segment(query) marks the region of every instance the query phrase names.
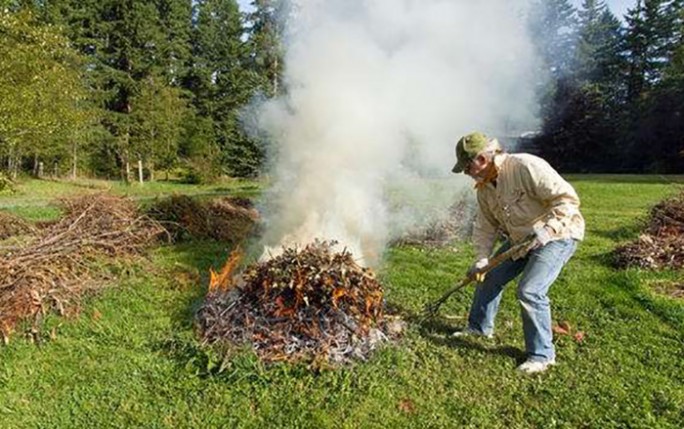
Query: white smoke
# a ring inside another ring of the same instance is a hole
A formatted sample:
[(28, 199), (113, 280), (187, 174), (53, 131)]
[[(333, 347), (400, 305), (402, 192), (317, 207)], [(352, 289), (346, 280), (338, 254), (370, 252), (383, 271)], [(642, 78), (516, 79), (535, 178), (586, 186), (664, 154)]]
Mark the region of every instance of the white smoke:
[[(493, 133), (534, 123), (533, 49), (525, 28), (526, 0), (304, 0), (298, 2), (296, 17), (290, 21), (290, 36), (287, 43), (285, 81), (288, 96), (266, 103), (260, 113), (261, 128), (268, 132), (273, 143), (273, 187), (268, 194), (267, 228), (264, 245), (273, 250), (282, 246), (303, 245), (317, 238), (338, 241), (369, 265), (377, 263), (390, 234), (390, 211), (387, 204), (387, 190), (393, 187), (396, 192), (407, 180), (421, 175), (448, 175), (456, 158), (453, 155), (455, 142), (463, 134), (476, 129)], [(463, 178), (452, 178), (454, 190), (467, 183)], [(408, 180), (413, 190), (417, 180)]]

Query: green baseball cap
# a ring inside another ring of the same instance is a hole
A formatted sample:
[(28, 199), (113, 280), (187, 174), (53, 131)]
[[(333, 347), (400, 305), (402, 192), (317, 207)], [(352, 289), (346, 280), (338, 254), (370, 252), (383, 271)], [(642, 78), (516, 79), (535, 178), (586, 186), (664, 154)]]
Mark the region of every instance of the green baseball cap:
[(453, 173), (459, 173), (464, 171), (466, 165), (488, 146), (490, 139), (484, 134), (480, 132), (474, 132), (462, 137), (457, 143), (455, 151), (456, 153), (457, 161), (452, 170)]

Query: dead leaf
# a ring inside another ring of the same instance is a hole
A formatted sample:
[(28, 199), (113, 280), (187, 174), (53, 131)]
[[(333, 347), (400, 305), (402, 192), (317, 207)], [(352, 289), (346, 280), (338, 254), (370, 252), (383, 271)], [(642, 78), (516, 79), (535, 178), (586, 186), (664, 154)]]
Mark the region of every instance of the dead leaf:
[(100, 312), (96, 309), (95, 308), (92, 314), (91, 319), (94, 321), (98, 321), (100, 320), (102, 316), (101, 312)]
[(574, 340), (578, 343), (583, 343), (585, 336), (584, 332), (580, 331), (577, 331), (574, 336)]
[(570, 335), (571, 329), (571, 327), (567, 321), (562, 321), (564, 322), (561, 322), (557, 325), (553, 326), (552, 330), (555, 334), (562, 335)]
[(415, 405), (414, 403), (411, 399), (405, 398), (401, 400), (400, 400), (398, 405), (398, 409), (402, 412), (409, 414), (411, 414), (415, 412)]

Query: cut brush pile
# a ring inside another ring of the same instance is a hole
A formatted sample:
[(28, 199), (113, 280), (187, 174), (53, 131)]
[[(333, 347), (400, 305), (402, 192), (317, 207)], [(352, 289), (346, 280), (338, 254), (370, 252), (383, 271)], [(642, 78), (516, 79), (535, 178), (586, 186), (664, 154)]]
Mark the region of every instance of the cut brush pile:
[(651, 209), (647, 230), (636, 241), (617, 248), (615, 255), (615, 262), (617, 266), (622, 268), (630, 266), (652, 269), (672, 268), (677, 269), (684, 268), (684, 192), (678, 196), (661, 202)]
[(67, 313), (78, 301), (78, 297), (85, 291), (97, 287), (95, 280), (103, 274), (92, 269), (92, 261), (99, 256), (126, 256), (138, 253), (164, 231), (158, 223), (138, 214), (136, 206), (128, 199), (101, 194), (62, 200), (65, 217), (46, 228), (28, 245), (0, 255), (0, 332), (6, 342), (19, 320), (27, 319), (37, 323), (47, 311), (53, 310), (61, 314)]
[(242, 256), (235, 251), (220, 274), (213, 273), (208, 295), (198, 314), (198, 327), (203, 340), (208, 343), (223, 341), (236, 345), (250, 344), (259, 357), (267, 361), (306, 361), (332, 363), (348, 362), (352, 359), (365, 359), (378, 343), (398, 333), (397, 321), (389, 322), (383, 316), (383, 289), (370, 270), (359, 266), (348, 251), (333, 252), (334, 242), (321, 242), (317, 241), (302, 249), (288, 248), (281, 255), (264, 262), (248, 266), (240, 276), (230, 277)]
[(35, 227), (20, 218), (4, 212), (0, 212), (0, 240), (4, 240), (15, 236), (27, 234), (31, 234), (35, 232)]
[(199, 201), (191, 197), (182, 195), (175, 195), (159, 201), (149, 210), (149, 215), (164, 225), (174, 242), (178, 242), (188, 239), (211, 239), (234, 243), (238, 243), (247, 237), (254, 229), (259, 219), (259, 214), (248, 199), (233, 197), (226, 197), (207, 202)]
[(442, 247), (447, 245), (455, 240), (464, 238), (468, 236), (472, 233), (472, 225), (475, 214), (475, 205), (471, 204), (467, 199), (461, 198), (451, 205), (445, 213), (439, 213), (436, 219), (429, 222), (423, 226), (412, 228), (392, 243), (395, 245), (418, 245), (428, 247)]

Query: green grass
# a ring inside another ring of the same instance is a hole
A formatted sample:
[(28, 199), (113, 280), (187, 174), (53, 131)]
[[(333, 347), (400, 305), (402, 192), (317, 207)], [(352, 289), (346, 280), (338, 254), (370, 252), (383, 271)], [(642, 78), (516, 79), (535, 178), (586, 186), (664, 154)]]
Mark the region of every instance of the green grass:
[[(17, 337), (7, 346), (0, 348), (0, 428), (248, 427), (376, 428), (437, 427), (527, 428), (531, 427), (680, 428), (684, 422), (684, 303), (653, 293), (648, 286), (654, 282), (682, 279), (682, 272), (615, 271), (609, 264), (609, 253), (616, 244), (635, 238), (649, 205), (677, 191), (677, 186), (659, 177), (576, 176), (572, 180), (582, 198), (588, 237), (551, 291), (554, 320), (564, 320), (587, 335), (582, 344), (565, 335), (556, 339), (559, 365), (544, 375), (529, 377), (514, 372), (523, 348), (519, 311), (512, 287), (505, 292), (494, 341), (453, 339), (447, 335), (462, 323), (469, 307), (471, 290), (455, 295), (443, 308), (441, 313), (457, 316), (422, 327), (412, 323), (400, 344), (382, 349), (368, 361), (344, 368), (313, 373), (301, 365), (264, 366), (249, 353), (242, 353), (222, 366), (218, 353), (197, 343), (193, 332), (192, 315), (204, 294), (208, 266), (219, 265), (230, 249), (208, 241), (154, 249), (149, 261), (122, 268), (116, 286), (87, 301), (76, 319), (47, 318), (45, 335), (54, 328), (58, 336), (37, 346)], [(472, 259), (472, 248), (464, 243), (455, 251), (400, 247), (389, 249), (382, 273), (388, 301), (412, 315), (440, 295), (458, 279)]]
[(257, 195), (263, 186), (260, 182), (256, 181), (237, 179), (226, 179), (217, 184), (207, 185), (195, 185), (169, 181), (148, 182), (141, 184), (136, 182), (129, 184), (123, 182), (89, 179), (74, 181), (62, 181), (27, 179), (23, 179), (13, 186), (13, 191), (7, 190), (0, 192), (0, 210), (4, 210), (33, 221), (55, 219), (60, 215), (60, 211), (55, 204), (59, 198), (98, 192), (107, 192), (132, 198), (143, 202), (174, 193), (209, 197), (214, 196), (228, 195), (250, 197)]

